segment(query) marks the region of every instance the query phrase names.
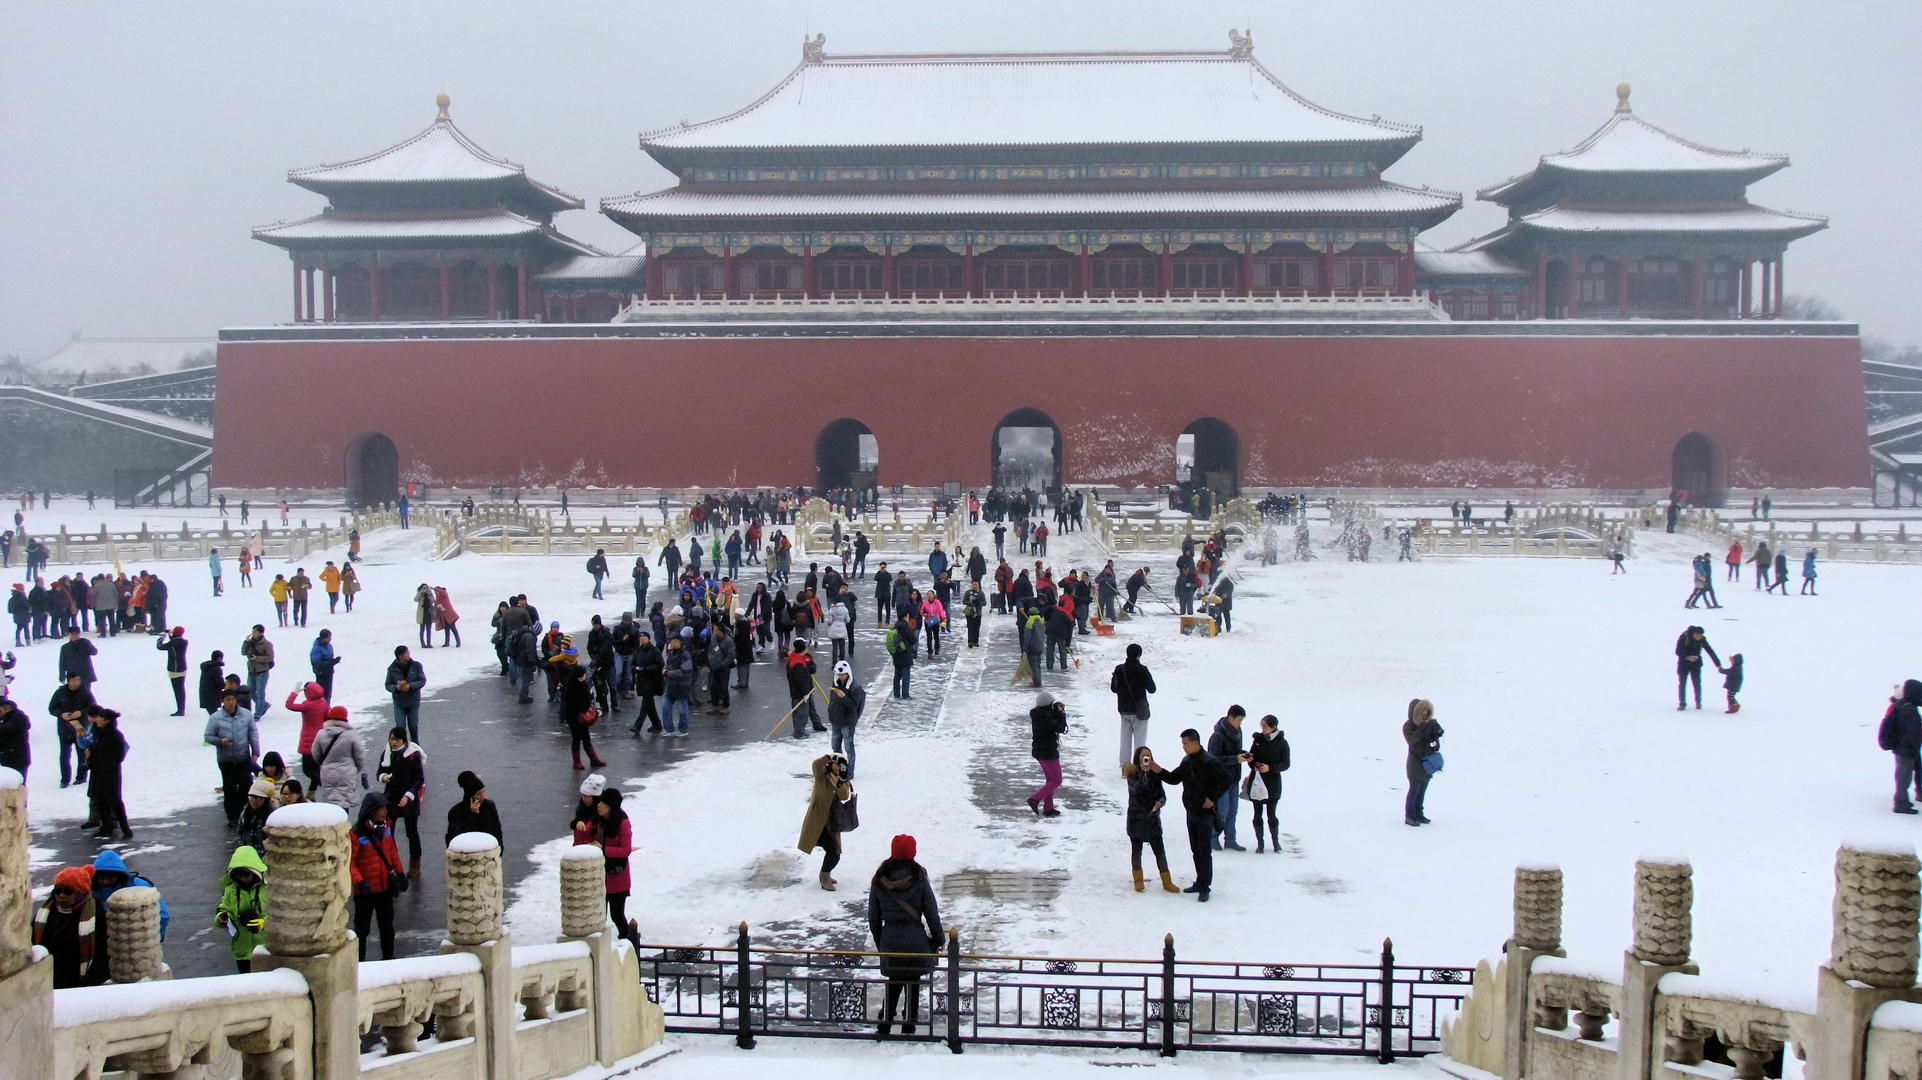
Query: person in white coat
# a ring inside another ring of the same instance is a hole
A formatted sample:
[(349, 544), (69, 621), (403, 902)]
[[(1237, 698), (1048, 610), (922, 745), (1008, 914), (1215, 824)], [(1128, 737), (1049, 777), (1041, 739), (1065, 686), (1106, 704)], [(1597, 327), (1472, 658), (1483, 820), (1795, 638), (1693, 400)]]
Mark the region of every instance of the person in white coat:
[(832, 644), (832, 659), (837, 662), (850, 658), (847, 647), (850, 629), (848, 614), (844, 605), (837, 603), (831, 603), (825, 606), (824, 619), (827, 634)]

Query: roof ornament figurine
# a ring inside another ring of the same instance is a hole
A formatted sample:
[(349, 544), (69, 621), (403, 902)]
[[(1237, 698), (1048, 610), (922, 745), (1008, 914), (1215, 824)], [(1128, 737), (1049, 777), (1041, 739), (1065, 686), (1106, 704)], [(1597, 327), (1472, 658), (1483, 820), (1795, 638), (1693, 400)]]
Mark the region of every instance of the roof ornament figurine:
[(804, 64), (811, 63), (821, 63), (824, 59), (825, 33), (818, 33), (811, 39), (804, 36), (802, 48), (802, 60)]
[(1628, 113), (1632, 112), (1629, 102), (1631, 87), (1629, 83), (1623, 82), (1616, 87), (1618, 102), (1615, 111), (1619, 113)]
[(1230, 58), (1243, 59), (1252, 58), (1254, 49), (1251, 28), (1244, 32), (1238, 32), (1230, 27), (1228, 34), (1231, 45), (1229, 52)]
[(438, 119), (446, 120), (451, 119), (449, 108), (451, 101), (449, 95), (443, 92), (437, 95), (435, 100), (438, 108)]

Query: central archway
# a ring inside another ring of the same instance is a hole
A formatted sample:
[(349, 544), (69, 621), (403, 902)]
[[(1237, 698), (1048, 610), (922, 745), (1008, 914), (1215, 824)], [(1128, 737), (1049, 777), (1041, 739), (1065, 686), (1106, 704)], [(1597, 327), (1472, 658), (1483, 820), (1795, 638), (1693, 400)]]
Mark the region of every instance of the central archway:
[(1686, 492), (1686, 506), (1720, 508), (1725, 504), (1727, 489), (1726, 457), (1720, 442), (1713, 437), (1699, 431), (1688, 433), (1679, 440), (1672, 453), (1672, 488), (1678, 492)]
[(398, 449), (390, 437), (377, 432), (360, 434), (349, 443), (344, 456), (344, 485), (349, 505), (353, 507), (374, 506), (397, 501), (399, 496)]
[(1056, 490), (1062, 486), (1062, 440), (1059, 425), (1045, 413), (1031, 408), (1022, 408), (1009, 413), (996, 425), (991, 445), (991, 463), (994, 486), (1007, 490)]
[(816, 489), (821, 491), (842, 488), (866, 489), (878, 483), (878, 441), (866, 425), (851, 418), (841, 418), (829, 424), (820, 431), (815, 443)]

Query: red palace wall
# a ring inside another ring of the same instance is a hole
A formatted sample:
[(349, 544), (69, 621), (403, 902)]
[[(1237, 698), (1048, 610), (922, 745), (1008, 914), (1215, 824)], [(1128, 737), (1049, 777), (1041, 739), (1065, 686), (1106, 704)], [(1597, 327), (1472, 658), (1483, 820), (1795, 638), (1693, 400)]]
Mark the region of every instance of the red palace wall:
[(605, 337), (473, 336), (448, 340), (373, 340), (290, 331), (236, 332), (219, 347), (213, 472), (222, 487), (343, 487), (345, 447), (362, 432), (383, 432), (398, 445), (402, 478), (443, 486), (759, 486), (812, 484), (816, 435), (842, 416), (864, 422), (879, 440), (881, 484), (989, 483), (992, 432), (1009, 412), (1028, 407), (1047, 413), (1061, 428), (1068, 484), (1172, 483), (1175, 439), (1195, 419), (1215, 416), (1239, 433), (1243, 486), (1516, 486), (1668, 489), (1675, 443), (1692, 430), (1720, 441), (1731, 487), (1865, 487), (1870, 476), (1859, 340), (1855, 335), (1598, 333), (1595, 327), (1489, 336), (1451, 331), (1375, 334), (1355, 323), (1347, 336), (1135, 336)]

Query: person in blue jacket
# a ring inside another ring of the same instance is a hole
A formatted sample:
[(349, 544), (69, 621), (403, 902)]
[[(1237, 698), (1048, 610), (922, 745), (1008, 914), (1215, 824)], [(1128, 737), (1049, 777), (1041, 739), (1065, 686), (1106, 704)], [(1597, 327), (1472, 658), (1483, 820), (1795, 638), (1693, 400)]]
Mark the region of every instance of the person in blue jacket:
[[(101, 850), (94, 861), (91, 888), (96, 907), (98, 921), (95, 954), (96, 971), (110, 971), (108, 921), (111, 917), (108, 902), (113, 894), (123, 888), (132, 886), (157, 888), (153, 881), (131, 870), (119, 852), (111, 849)], [(163, 897), (159, 902), (160, 938), (164, 942), (170, 916), (169, 909)]]

